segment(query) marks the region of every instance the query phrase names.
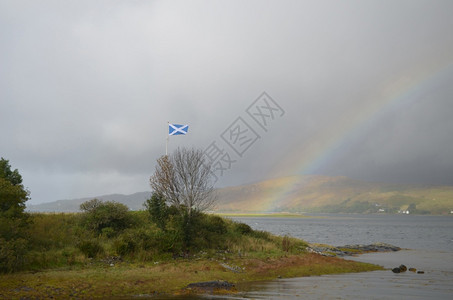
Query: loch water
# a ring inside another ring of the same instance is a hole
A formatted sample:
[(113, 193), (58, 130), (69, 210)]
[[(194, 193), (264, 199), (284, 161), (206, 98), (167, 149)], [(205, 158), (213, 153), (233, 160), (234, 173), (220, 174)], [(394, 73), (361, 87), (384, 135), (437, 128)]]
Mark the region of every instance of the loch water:
[[(385, 271), (378, 271), (350, 274), (316, 276), (285, 279), (278, 279), (271, 281), (249, 283), (238, 287), (243, 293), (230, 297), (222, 297), (206, 296), (210, 298), (239, 299), (453, 299), (453, 216), (381, 215), (323, 214), (318, 214), (299, 218), (237, 217), (231, 219), (250, 225), (253, 229), (267, 231), (282, 236), (286, 235), (299, 238), (311, 243), (320, 243), (338, 246), (353, 244), (369, 244), (379, 242), (388, 243), (405, 249), (397, 252), (364, 254), (357, 257), (347, 257), (349, 259), (377, 264), (389, 269)], [(395, 274), (390, 269), (401, 264), (424, 271), (424, 275), (410, 272)]]

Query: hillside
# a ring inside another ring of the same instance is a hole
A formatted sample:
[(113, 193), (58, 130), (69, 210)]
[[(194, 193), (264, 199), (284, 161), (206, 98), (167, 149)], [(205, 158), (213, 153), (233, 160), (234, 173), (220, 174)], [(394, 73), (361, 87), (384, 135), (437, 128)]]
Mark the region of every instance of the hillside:
[(453, 186), (443, 186), (407, 185), (358, 181), (345, 177), (311, 176), (296, 176), (274, 179), (247, 185), (224, 188), (219, 190), (219, 200), (217, 210), (225, 212), (278, 212), (282, 211), (293, 212), (319, 212), (372, 213), (381, 211), (393, 213), (408, 210), (412, 213), (425, 214), (448, 214), (453, 208)]
[(129, 195), (115, 194), (99, 196), (76, 199), (66, 200), (61, 200), (34, 205), (27, 205), (27, 211), (34, 212), (78, 212), (81, 203), (96, 198), (100, 200), (107, 201), (114, 201), (125, 204), (127, 206), (132, 210), (139, 210), (144, 209), (143, 202), (144, 204), (145, 200), (150, 198), (151, 192), (140, 192)]
[[(453, 209), (453, 186), (406, 185), (358, 181), (345, 177), (333, 177), (313, 175), (295, 176), (273, 179), (251, 184), (217, 189), (218, 199), (215, 211), (222, 212), (318, 212), (373, 213), (381, 211), (392, 213), (409, 210), (410, 213), (423, 214), (449, 214)], [(52, 212), (78, 212), (80, 203), (96, 197), (68, 200), (61, 200), (53, 202), (28, 206), (27, 210), (31, 211)], [(123, 195), (117, 194), (100, 196), (95, 198), (107, 201), (115, 201), (125, 204), (132, 210), (142, 210), (144, 201), (150, 197), (150, 192), (142, 192), (129, 195)]]

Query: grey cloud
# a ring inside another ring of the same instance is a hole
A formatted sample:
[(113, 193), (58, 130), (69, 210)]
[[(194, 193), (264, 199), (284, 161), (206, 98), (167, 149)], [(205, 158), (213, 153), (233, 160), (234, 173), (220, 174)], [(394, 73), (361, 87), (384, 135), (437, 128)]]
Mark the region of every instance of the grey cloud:
[[(325, 149), (340, 133), (342, 126), (364, 126), (353, 136), (347, 137), (323, 164), (312, 170), (317, 173), (349, 176), (363, 179), (452, 184), (452, 140), (447, 134), (452, 131), (451, 113), (451, 63), (453, 59), (453, 21), (450, 16), (453, 6), (451, 1), (291, 1), (132, 1), (16, 1), (0, 1), (0, 114), (1, 154), (22, 172), (36, 202), (89, 195), (148, 190), (147, 179), (153, 171), (155, 160), (165, 152), (166, 121), (190, 123), (190, 135), (170, 139), (170, 149), (180, 146), (205, 147), (219, 136), (236, 117), (244, 114), (247, 107), (263, 91), (267, 91), (286, 111), (285, 117), (277, 120), (270, 129), (232, 168), (220, 181), (219, 185), (239, 184), (299, 172), (294, 166), (314, 149)], [(420, 98), (415, 101), (409, 100), (394, 111), (385, 109), (379, 114), (374, 114), (399, 87), (425, 81), (425, 75), (443, 69), (435, 83), (422, 86), (413, 96)], [(368, 122), (360, 121), (364, 113), (374, 118)]]

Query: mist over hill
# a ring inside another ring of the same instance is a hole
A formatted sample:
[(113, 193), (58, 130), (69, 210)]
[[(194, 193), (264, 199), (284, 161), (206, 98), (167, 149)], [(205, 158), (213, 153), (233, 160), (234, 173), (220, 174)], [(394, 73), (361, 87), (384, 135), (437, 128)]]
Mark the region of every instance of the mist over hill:
[(453, 186), (409, 185), (360, 181), (341, 176), (335, 177), (312, 175), (294, 176), (269, 180), (247, 185), (225, 188), (219, 190), (218, 210), (228, 212), (314, 212), (337, 213), (396, 213), (404, 211), (419, 214), (448, 214), (453, 208)]
[(129, 195), (114, 194), (83, 198), (66, 200), (61, 200), (45, 203), (34, 205), (27, 205), (27, 211), (34, 212), (76, 212), (80, 211), (80, 204), (86, 201), (96, 198), (103, 201), (113, 201), (121, 203), (126, 205), (132, 210), (140, 210), (145, 209), (143, 205), (146, 200), (150, 198), (152, 192), (140, 192)]
[[(218, 200), (214, 211), (219, 212), (249, 213), (256, 212), (292, 212), (296, 213), (309, 212), (340, 213), (389, 213), (408, 212), (414, 214), (449, 214), (453, 209), (453, 186), (408, 185), (359, 181), (340, 176), (335, 177), (311, 175), (278, 178), (250, 184), (217, 189)], [(132, 210), (139, 210), (144, 209), (143, 203), (150, 197), (151, 192), (140, 192), (130, 195), (114, 194), (80, 199), (64, 200), (28, 206), (27, 210), (33, 212), (77, 212), (81, 203), (94, 198), (106, 201), (115, 201), (125, 204)]]

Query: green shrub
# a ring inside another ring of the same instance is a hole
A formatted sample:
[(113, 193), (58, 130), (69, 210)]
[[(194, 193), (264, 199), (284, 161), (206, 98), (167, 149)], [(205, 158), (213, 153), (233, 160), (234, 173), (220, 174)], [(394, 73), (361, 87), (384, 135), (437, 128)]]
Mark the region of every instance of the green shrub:
[(225, 242), (226, 234), (228, 231), (227, 223), (221, 217), (213, 215), (200, 214), (192, 222), (191, 234), (192, 238), (191, 239), (190, 250), (215, 249), (226, 249)]
[(104, 236), (108, 238), (114, 237), (116, 235), (116, 231), (111, 227), (104, 227), (106, 228), (102, 228), (102, 236)]
[(100, 243), (98, 241), (94, 240), (85, 240), (80, 242), (77, 246), (78, 249), (88, 258), (94, 258), (104, 253), (104, 249)]
[(261, 239), (267, 241), (272, 241), (272, 238), (270, 233), (265, 231), (253, 230), (252, 231), (249, 235), (258, 239)]
[(72, 248), (69, 248), (62, 250), (61, 254), (65, 259), (67, 264), (70, 265), (74, 265), (76, 262), (76, 250)]
[(134, 253), (138, 247), (137, 242), (133, 235), (127, 234), (123, 234), (120, 236), (116, 238), (114, 242), (113, 246), (117, 254), (122, 256), (129, 255)]
[(9, 272), (14, 272), (20, 270), (24, 267), (25, 262), (24, 258), (27, 250), (27, 241), (21, 238), (13, 239), (8, 241), (0, 237), (0, 272), (8, 273)]
[(133, 224), (133, 220), (128, 212), (128, 208), (126, 205), (112, 201), (103, 202), (93, 198), (92, 200), (85, 202), (80, 205), (80, 209), (84, 211), (81, 223), (84, 227), (97, 233), (102, 234), (104, 228), (112, 228), (114, 231), (108, 230), (109, 233), (118, 232), (132, 226)]
[(209, 232), (219, 234), (225, 234), (227, 231), (227, 226), (225, 222), (221, 217), (213, 215), (206, 215), (205, 226), (205, 227)]
[(157, 254), (174, 253), (178, 253), (182, 251), (182, 236), (176, 231), (168, 231), (154, 230), (142, 228), (137, 229), (129, 229), (118, 236), (113, 243), (113, 248), (118, 255), (125, 256), (130, 256), (141, 251)]
[(252, 233), (253, 230), (252, 229), (250, 226), (244, 223), (235, 223), (234, 226), (234, 231), (239, 233), (242, 234), (248, 234)]
[(86, 232), (78, 226), (80, 218), (80, 214), (70, 213), (32, 213), (30, 216), (30, 221), (34, 224), (27, 229), (27, 235), (31, 245), (32, 249), (39, 252), (62, 248), (69, 246), (75, 246), (77, 241), (75, 238), (76, 235), (86, 236)]
[(155, 237), (155, 244), (154, 242), (155, 249), (157, 249), (159, 253), (167, 253), (169, 252), (174, 253), (178, 253), (182, 251), (182, 245), (181, 238), (178, 234), (178, 233), (174, 231), (172, 232), (166, 232), (168, 233), (161, 232), (157, 232), (156, 236)]
[(156, 193), (153, 193), (151, 198), (147, 200), (146, 199), (145, 205), (149, 214), (151, 221), (155, 223), (160, 229), (165, 230), (166, 228), (166, 223), (168, 218), (169, 210), (168, 206), (166, 205), (164, 197), (160, 194)]

